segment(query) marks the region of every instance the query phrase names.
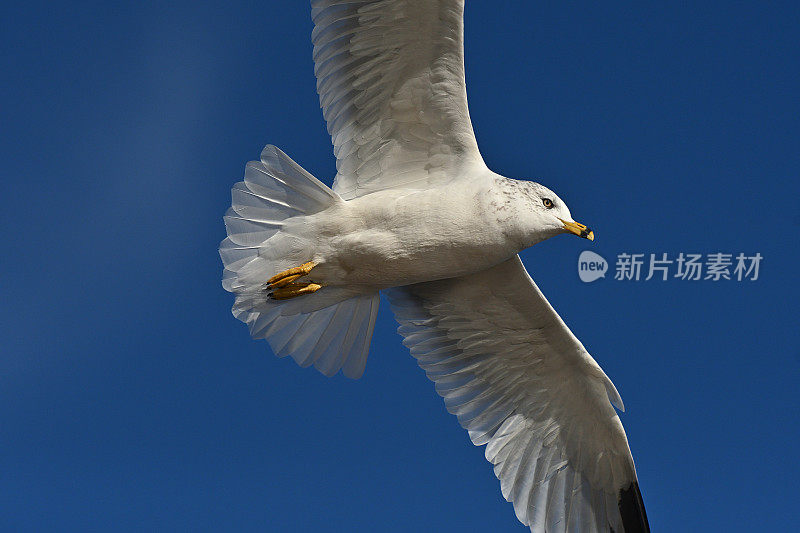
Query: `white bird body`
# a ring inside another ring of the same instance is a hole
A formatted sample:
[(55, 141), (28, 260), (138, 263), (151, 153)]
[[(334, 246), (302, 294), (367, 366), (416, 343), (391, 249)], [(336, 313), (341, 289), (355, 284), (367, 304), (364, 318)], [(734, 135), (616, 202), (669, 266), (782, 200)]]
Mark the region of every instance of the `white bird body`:
[(318, 92), (337, 160), (337, 173), (331, 190), (272, 145), (263, 150), (260, 161), (247, 163), (244, 180), (233, 186), (231, 207), (225, 217), (228, 236), (219, 247), (224, 266), (223, 287), (236, 295), (232, 313), (248, 325), (252, 337), (266, 339), (275, 353), (331, 376), (339, 372), (358, 379), (364, 371), (382, 291), (387, 295), (406, 345), (475, 445), (486, 445), (485, 454), (520, 521), (536, 532), (628, 532), (649, 531), (628, 441), (615, 408), (624, 409), (615, 386), (543, 296), (516, 254), (521, 250), (563, 232), (594, 238), (589, 228), (575, 222), (563, 201), (541, 184), (504, 178), (488, 169), (479, 152), (468, 113), (463, 65), (463, 0), (312, 0), (314, 58)]
[(326, 286), (360, 287), (366, 292), (463, 275), (483, 270), (509, 259), (523, 249), (560, 231), (557, 227), (551, 233), (533, 225), (527, 227), (521, 223), (532, 220), (520, 214), (532, 212), (529, 199), (515, 189), (525, 189), (529, 182), (518, 182), (504, 178), (486, 169), (479, 169), (470, 176), (431, 188), (419, 190), (390, 189), (376, 192), (347, 201), (334, 202), (330, 207), (316, 214), (287, 220), (283, 231), (313, 240), (303, 247), (296, 260), (302, 262), (310, 257), (316, 265), (308, 279)]

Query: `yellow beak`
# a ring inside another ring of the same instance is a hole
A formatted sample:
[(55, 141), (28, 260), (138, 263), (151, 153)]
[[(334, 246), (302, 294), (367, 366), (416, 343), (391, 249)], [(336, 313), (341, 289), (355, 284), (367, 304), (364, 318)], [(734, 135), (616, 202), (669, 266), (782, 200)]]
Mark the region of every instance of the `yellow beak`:
[(569, 232), (592, 241), (594, 240), (594, 236), (593, 231), (586, 226), (580, 223), (572, 221), (567, 221), (560, 219), (563, 224), (564, 229)]

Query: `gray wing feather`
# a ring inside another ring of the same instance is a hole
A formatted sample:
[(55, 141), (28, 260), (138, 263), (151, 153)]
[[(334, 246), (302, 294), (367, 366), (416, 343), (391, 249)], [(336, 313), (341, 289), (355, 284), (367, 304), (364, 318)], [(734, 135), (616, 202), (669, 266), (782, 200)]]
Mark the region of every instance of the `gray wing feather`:
[(463, 0), (312, 0), (314, 58), (318, 92), (337, 160), (337, 173), (333, 189), (346, 199), (388, 188), (423, 188), (452, 179), (466, 165), (483, 165), (474, 136), (467, 107), (463, 57)]
[(518, 256), (493, 268), (471, 275), (391, 289), (388, 294), (406, 344), (444, 399), (448, 411), (456, 415), (475, 445), (486, 445), (485, 454), (500, 481), (503, 497), (512, 502), (519, 520), (535, 531), (625, 531), (618, 503), (620, 492), (636, 482), (636, 473), (623, 427), (611, 402), (622, 404), (612, 383), (555, 312), (525, 270)]

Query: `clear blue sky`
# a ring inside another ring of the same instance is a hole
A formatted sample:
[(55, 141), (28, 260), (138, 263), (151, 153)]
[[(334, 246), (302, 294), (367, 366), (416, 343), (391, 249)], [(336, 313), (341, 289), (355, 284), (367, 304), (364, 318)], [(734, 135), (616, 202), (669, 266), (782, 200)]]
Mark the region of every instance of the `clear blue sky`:
[[(0, 54), (2, 286), (0, 305), (0, 530), (522, 531), (480, 449), (474, 447), (401, 344), (387, 305), (381, 311), (365, 376), (359, 381), (329, 379), (274, 356), (229, 314), (232, 297), (220, 287), (221, 265), (217, 254), (230, 187), (266, 143), (274, 143), (328, 184), (335, 166), (314, 88), (308, 5), (304, 2), (232, 2), (23, 3), (3, 8)], [(796, 525), (800, 427), (800, 340), (798, 321), (800, 106), (797, 4), (752, 2), (662, 6), (586, 2), (552, 5), (473, 2), (466, 8), (467, 74), (472, 118), (482, 153), (491, 168), (510, 177), (535, 178), (558, 191), (576, 217), (596, 230), (595, 245), (562, 235), (526, 253), (523, 260), (548, 297), (616, 384), (629, 410), (623, 416), (654, 531), (786, 531)], [(621, 252), (761, 253), (764, 257), (757, 282), (580, 282), (576, 270), (577, 255), (589, 248), (611, 259)]]

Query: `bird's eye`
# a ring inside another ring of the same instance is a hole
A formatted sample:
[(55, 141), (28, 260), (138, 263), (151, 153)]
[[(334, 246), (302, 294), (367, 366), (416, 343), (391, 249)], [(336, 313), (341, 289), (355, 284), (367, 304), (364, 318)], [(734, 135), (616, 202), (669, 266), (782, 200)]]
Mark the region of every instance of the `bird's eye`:
[(554, 207), (554, 204), (552, 200), (548, 198), (543, 198), (542, 200), (543, 204), (546, 208), (550, 209)]

